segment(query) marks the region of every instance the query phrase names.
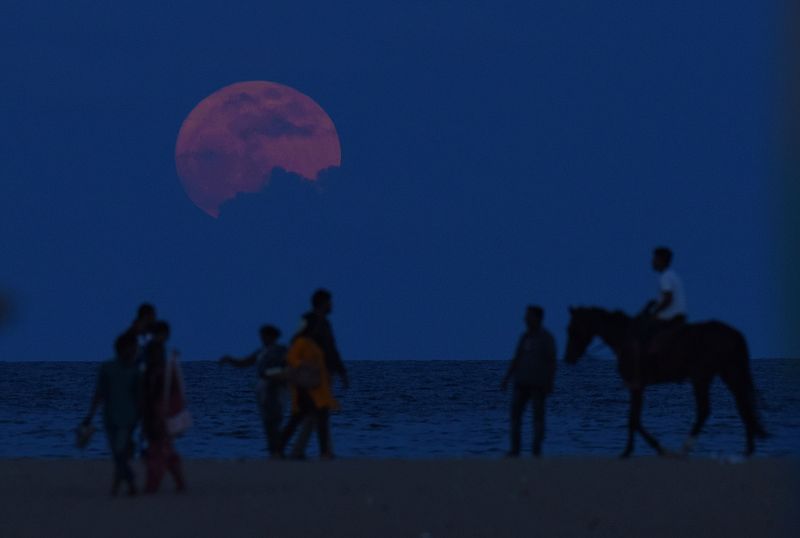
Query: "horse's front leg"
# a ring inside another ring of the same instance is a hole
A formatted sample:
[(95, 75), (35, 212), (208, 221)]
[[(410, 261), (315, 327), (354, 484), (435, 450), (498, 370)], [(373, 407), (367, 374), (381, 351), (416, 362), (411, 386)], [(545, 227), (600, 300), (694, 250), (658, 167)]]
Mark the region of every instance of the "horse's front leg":
[(642, 390), (639, 388), (630, 388), (630, 404), (628, 426), (628, 434), (626, 446), (620, 458), (628, 458), (632, 454), (634, 447), (635, 433), (639, 426), (643, 398), (642, 397)]
[(641, 421), (641, 414), (643, 403), (643, 387), (631, 388), (631, 403), (629, 419), (628, 440), (625, 450), (622, 455), (623, 459), (629, 457), (633, 450), (633, 440), (635, 432), (638, 431), (650, 446), (654, 448), (659, 455), (664, 455), (665, 451), (654, 437), (643, 428)]
[(710, 413), (710, 400), (709, 395), (710, 381), (704, 380), (700, 381), (695, 381), (693, 385), (696, 404), (696, 419), (688, 437), (683, 446), (682, 453), (685, 457), (691, 451)]

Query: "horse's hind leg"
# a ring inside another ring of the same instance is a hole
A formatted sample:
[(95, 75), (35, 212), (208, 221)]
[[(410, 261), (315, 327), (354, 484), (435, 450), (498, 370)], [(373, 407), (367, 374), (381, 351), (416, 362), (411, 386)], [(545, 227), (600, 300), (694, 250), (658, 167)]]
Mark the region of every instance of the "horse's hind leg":
[(695, 443), (706, 421), (710, 414), (710, 398), (709, 394), (710, 384), (710, 380), (703, 380), (701, 381), (695, 381), (693, 385), (696, 404), (696, 418), (689, 435), (684, 444), (682, 450), (683, 455), (688, 455)]
[(632, 454), (634, 447), (635, 433), (638, 428), (638, 426), (641, 414), (642, 402), (642, 394), (640, 389), (638, 390), (631, 390), (630, 395), (630, 403), (627, 438), (626, 446), (620, 457), (623, 458), (628, 458)]
[(722, 371), (721, 377), (732, 393), (734, 397), (738, 412), (745, 426), (746, 440), (745, 456), (751, 456), (755, 449), (755, 437), (758, 421), (753, 408), (752, 397), (752, 391), (745, 377), (736, 374), (738, 372)]

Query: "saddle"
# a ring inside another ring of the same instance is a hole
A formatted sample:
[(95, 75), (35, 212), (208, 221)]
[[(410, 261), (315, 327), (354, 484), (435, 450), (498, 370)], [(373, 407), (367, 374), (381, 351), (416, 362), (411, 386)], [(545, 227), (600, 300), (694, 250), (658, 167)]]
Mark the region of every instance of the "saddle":
[(643, 382), (645, 378), (655, 375), (659, 370), (659, 360), (669, 352), (678, 335), (686, 326), (686, 321), (684, 315), (668, 320), (662, 320), (649, 316), (643, 316), (638, 319), (631, 336), (629, 352), (630, 361), (625, 368), (631, 380), (635, 382)]

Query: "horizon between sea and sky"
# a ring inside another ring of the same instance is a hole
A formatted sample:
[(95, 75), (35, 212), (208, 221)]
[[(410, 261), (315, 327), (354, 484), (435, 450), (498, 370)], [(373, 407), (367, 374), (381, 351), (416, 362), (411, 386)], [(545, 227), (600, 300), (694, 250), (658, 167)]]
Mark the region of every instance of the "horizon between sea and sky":
[[(99, 361), (111, 356), (113, 339), (129, 325), (140, 302), (151, 302), (173, 327), (172, 343), (187, 361), (246, 354), (258, 346), (257, 327), (272, 322), (290, 338), (316, 287), (333, 291), (333, 325), (344, 360), (475, 360), (511, 358), (527, 304), (540, 304), (562, 354), (569, 306), (598, 306), (635, 313), (657, 293), (657, 278), (649, 265), (652, 248), (664, 244), (675, 250), (674, 266), (685, 282), (690, 320), (720, 319), (745, 333), (753, 358), (800, 357), (793, 236), (798, 188), (780, 161), (781, 85), (785, 82), (780, 3), (735, 1), (722, 14), (713, 2), (657, 6), (625, 0), (607, 4), (455, 2), (241, 2), (221, 10), (215, 2), (175, 3), (11, 2), (3, 22), (5, 82), (0, 91), (0, 143), (7, 150), (0, 164), (0, 291), (13, 299), (13, 316), (0, 329), (0, 361)], [(208, 97), (236, 83), (272, 82), (262, 93), (241, 91), (212, 103)]]

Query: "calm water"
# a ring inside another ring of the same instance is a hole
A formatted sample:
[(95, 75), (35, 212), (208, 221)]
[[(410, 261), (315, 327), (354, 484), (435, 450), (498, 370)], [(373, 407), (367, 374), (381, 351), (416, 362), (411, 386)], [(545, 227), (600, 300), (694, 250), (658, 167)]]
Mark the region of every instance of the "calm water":
[[(509, 393), (501, 393), (498, 387), (507, 363), (494, 361), (364, 361), (348, 363), (352, 386), (345, 392), (336, 388), (343, 410), (332, 417), (333, 444), (339, 457), (409, 458), (466, 457), (498, 457), (507, 450)], [(86, 451), (73, 446), (73, 429), (87, 411), (97, 368), (97, 363), (4, 363), (0, 365), (0, 457), (97, 457), (107, 455), (104, 437), (96, 434)], [(587, 360), (573, 366), (559, 364), (556, 392), (548, 402), (548, 435), (544, 446), (546, 454), (577, 455), (617, 455), (624, 445), (628, 398), (611, 361)], [(196, 426), (177, 444), (182, 454), (189, 457), (254, 458), (265, 455), (265, 443), (254, 402), (254, 371), (223, 367), (211, 362), (186, 362), (184, 366), (188, 395)], [(773, 437), (759, 444), (759, 455), (800, 455), (800, 360), (760, 360), (752, 362), (763, 421)], [(651, 387), (646, 394), (644, 423), (668, 448), (680, 446), (693, 420), (694, 406), (690, 384)], [(712, 388), (712, 414), (695, 452), (709, 456), (736, 454), (743, 449), (743, 427), (736, 413), (732, 397), (718, 381)], [(530, 440), (530, 416), (525, 416), (523, 447), (528, 449)], [(652, 454), (642, 439), (637, 440), (637, 454)], [(316, 454), (315, 441), (309, 454)]]

